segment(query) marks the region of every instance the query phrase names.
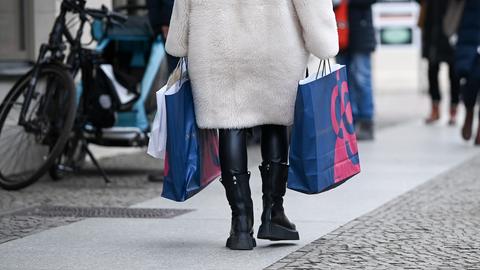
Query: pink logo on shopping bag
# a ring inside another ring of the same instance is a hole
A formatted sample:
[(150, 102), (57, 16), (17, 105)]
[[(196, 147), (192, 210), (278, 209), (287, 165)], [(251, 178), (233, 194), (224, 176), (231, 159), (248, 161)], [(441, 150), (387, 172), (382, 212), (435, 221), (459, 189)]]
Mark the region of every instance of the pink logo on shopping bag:
[[(347, 179), (360, 171), (360, 166), (358, 156), (358, 151), (353, 121), (352, 110), (349, 95), (348, 84), (346, 81), (342, 81), (340, 85), (340, 90), (338, 82), (332, 91), (331, 102), (331, 117), (333, 130), (337, 136), (336, 140), (335, 149), (334, 181), (336, 183)], [(337, 81), (340, 81), (340, 71), (336, 72)]]

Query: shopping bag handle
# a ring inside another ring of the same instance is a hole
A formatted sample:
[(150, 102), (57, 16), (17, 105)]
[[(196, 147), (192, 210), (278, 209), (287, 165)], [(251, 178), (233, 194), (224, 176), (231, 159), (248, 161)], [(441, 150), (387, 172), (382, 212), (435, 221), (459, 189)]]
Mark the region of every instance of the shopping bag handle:
[(332, 72), (331, 66), (330, 59), (322, 59), (319, 63), (319, 65), (317, 71), (316, 79), (318, 79), (319, 73), (320, 75), (320, 70), (322, 67), (322, 77), (327, 75), (327, 63), (328, 65), (328, 69), (329, 73), (328, 74)]
[[(318, 78), (320, 73), (320, 69), (322, 69), (322, 74), (321, 72), (322, 77), (326, 75), (327, 75), (327, 63), (328, 65), (328, 70), (330, 74), (332, 71), (330, 60), (331, 59), (322, 59), (321, 61), (320, 59), (319, 65), (317, 70), (316, 81)], [(307, 66), (305, 77), (308, 78), (309, 76), (309, 71)]]
[(171, 73), (167, 82), (167, 86), (168, 88), (172, 86), (178, 82), (179, 86), (182, 82), (184, 70), (184, 64), (185, 62), (185, 66), (188, 70), (188, 60), (186, 57), (182, 57), (178, 62), (176, 67), (172, 73)]
[(185, 63), (185, 66), (188, 70), (188, 61), (187, 57), (181, 57), (179, 61), (181, 74), (183, 74), (183, 70), (184, 72), (183, 67), (184, 67), (183, 63)]

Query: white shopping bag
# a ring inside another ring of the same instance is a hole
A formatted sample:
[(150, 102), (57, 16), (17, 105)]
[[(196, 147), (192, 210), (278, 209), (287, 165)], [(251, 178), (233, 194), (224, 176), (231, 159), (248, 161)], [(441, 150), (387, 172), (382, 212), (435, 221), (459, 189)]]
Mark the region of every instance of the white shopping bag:
[(166, 137), (166, 110), (164, 105), (165, 101), (165, 93), (167, 89), (167, 85), (166, 85), (156, 92), (157, 110), (155, 117), (153, 121), (148, 146), (147, 153), (152, 156), (159, 159), (164, 158), (165, 153)]
[(177, 67), (170, 77), (166, 85), (156, 92), (157, 111), (153, 122), (148, 145), (147, 153), (153, 157), (160, 159), (164, 159), (166, 151), (167, 131), (166, 109), (165, 100), (165, 96), (174, 94), (178, 92), (181, 86), (183, 81), (187, 80), (186, 71), (186, 65), (185, 61), (181, 61)]

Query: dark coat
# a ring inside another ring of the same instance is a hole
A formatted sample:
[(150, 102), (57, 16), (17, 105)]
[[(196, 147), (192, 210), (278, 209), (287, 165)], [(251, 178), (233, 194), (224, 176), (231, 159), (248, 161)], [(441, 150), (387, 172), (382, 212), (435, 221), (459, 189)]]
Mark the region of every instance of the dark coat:
[(171, 19), (174, 0), (146, 0), (147, 4), (148, 12), (149, 17), (152, 28), (156, 34), (160, 34), (162, 26), (168, 26), (170, 23), (170, 19)]
[[(458, 41), (456, 46), (455, 59), (455, 64), (458, 75), (462, 77), (476, 76), (479, 79), (480, 74), (470, 74), (475, 70), (475, 65), (480, 65), (480, 0), (466, 0), (465, 8), (462, 20), (458, 32)], [(476, 68), (478, 73), (480, 69)]]
[(425, 19), (422, 31), (422, 56), (432, 62), (452, 62), (454, 51), (443, 29), (443, 22), (448, 6), (448, 0), (423, 0), (426, 8)]
[(372, 11), (371, 7), (377, 0), (349, 0), (349, 45), (348, 52), (371, 52), (375, 50), (376, 44), (375, 31), (373, 25)]

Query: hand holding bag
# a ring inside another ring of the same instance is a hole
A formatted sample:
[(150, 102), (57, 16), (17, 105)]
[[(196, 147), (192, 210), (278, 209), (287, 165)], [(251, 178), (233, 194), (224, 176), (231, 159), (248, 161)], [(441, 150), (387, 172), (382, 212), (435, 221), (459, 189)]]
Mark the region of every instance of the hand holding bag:
[(290, 164), (288, 182), (288, 188), (304, 193), (313, 194), (324, 192), (341, 184), (360, 172), (360, 164), (351, 107), (345, 66), (337, 65), (331, 67), (330, 73), (325, 72), (327, 64), (324, 60), (322, 73), (320, 77), (320, 66), (316, 74), (312, 74), (306, 79), (300, 82), (295, 107), (294, 123), (292, 130), (289, 160)]

